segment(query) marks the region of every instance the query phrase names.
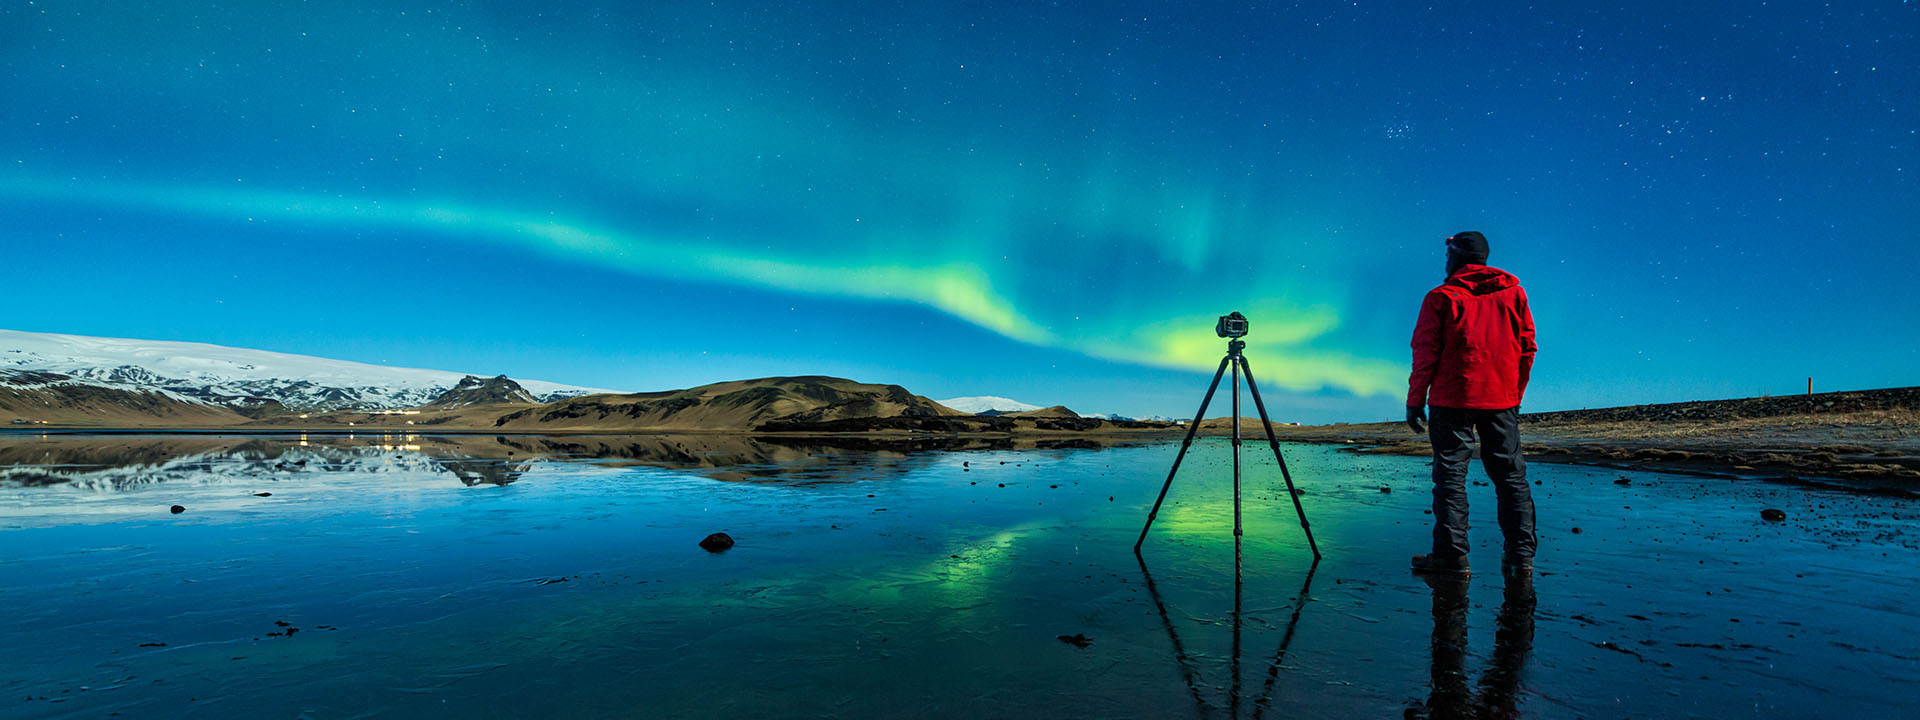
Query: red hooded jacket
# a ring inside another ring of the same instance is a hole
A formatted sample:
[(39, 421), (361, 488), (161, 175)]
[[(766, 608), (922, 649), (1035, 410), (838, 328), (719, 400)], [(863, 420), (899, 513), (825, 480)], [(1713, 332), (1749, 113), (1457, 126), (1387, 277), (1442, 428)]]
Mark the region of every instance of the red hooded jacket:
[(1407, 406), (1428, 404), (1440, 407), (1471, 409), (1506, 409), (1521, 405), (1536, 352), (1535, 329), (1526, 294), (1515, 276), (1491, 266), (1468, 264), (1458, 269), (1440, 286), (1430, 291), (1423, 301), (1412, 340), (1413, 362)]

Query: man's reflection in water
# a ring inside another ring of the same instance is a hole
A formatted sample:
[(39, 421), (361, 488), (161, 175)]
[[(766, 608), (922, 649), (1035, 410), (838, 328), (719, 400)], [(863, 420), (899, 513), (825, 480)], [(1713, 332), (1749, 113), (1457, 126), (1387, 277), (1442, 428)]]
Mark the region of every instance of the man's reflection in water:
[(1468, 577), (1423, 576), (1433, 591), (1432, 608), (1434, 627), (1431, 639), (1431, 693), (1425, 704), (1408, 708), (1407, 718), (1515, 718), (1519, 679), (1533, 640), (1535, 599), (1531, 572), (1508, 572), (1506, 576), (1503, 602), (1497, 617), (1495, 646), (1489, 665), (1481, 677), (1477, 697), (1470, 689), (1464, 666), (1467, 644)]

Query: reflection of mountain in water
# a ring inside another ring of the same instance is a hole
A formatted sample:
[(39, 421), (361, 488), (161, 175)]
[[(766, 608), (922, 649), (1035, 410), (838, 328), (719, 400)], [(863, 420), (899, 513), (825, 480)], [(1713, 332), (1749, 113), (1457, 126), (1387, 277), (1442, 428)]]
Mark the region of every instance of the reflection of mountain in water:
[(641, 465), (689, 471), (718, 480), (809, 483), (842, 481), (850, 462), (862, 465), (862, 477), (916, 467), (914, 456), (936, 451), (1097, 448), (1102, 444), (1085, 438), (1018, 440), (1007, 438), (907, 438), (699, 435), (572, 436), (386, 435), (34, 435), (0, 435), (0, 486), (53, 486), (106, 491), (171, 482), (256, 484), (317, 473), (407, 473), (418, 476), (450, 474), (467, 486), (511, 484), (533, 469), (538, 460), (588, 461), (606, 465)]
[(454, 460), (448, 459), (437, 462), (440, 466), (457, 477), (467, 486), (487, 485), (504, 486), (516, 481), (530, 469), (531, 462), (509, 462), (490, 460)]
[(430, 476), (440, 471), (430, 457), (388, 444), (316, 445), (283, 438), (111, 436), (53, 436), (26, 438), (0, 438), (0, 486), (52, 486), (95, 491), (116, 491), (164, 483), (225, 484), (251, 486), (319, 473), (407, 473)]

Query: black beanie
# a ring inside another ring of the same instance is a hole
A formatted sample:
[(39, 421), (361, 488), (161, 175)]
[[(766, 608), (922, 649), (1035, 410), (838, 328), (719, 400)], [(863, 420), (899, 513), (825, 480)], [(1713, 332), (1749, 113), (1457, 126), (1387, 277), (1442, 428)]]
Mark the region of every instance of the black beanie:
[(1490, 249), (1486, 239), (1479, 231), (1465, 231), (1456, 234), (1448, 239), (1447, 244), (1449, 250), (1459, 256), (1462, 260), (1475, 264), (1484, 264), (1489, 257)]

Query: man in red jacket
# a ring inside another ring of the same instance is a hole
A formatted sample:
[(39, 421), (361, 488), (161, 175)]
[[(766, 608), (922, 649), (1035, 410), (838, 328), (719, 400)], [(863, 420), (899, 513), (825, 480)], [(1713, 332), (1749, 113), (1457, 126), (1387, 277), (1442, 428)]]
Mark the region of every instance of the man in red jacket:
[[(1505, 538), (1505, 565), (1509, 570), (1530, 572), (1536, 544), (1534, 510), (1521, 451), (1518, 414), (1536, 351), (1534, 324), (1524, 290), (1513, 275), (1486, 265), (1490, 249), (1482, 233), (1467, 231), (1447, 239), (1447, 280), (1424, 297), (1412, 340), (1413, 362), (1407, 406), (1407, 424), (1416, 432), (1428, 432), (1435, 457), (1433, 465), (1435, 527), (1432, 554), (1415, 556), (1411, 563), (1417, 572), (1464, 574), (1468, 572), (1466, 474), (1477, 429), (1483, 466), (1495, 486), (1499, 522)], [(1430, 431), (1422, 427), (1428, 405), (1432, 405)]]

